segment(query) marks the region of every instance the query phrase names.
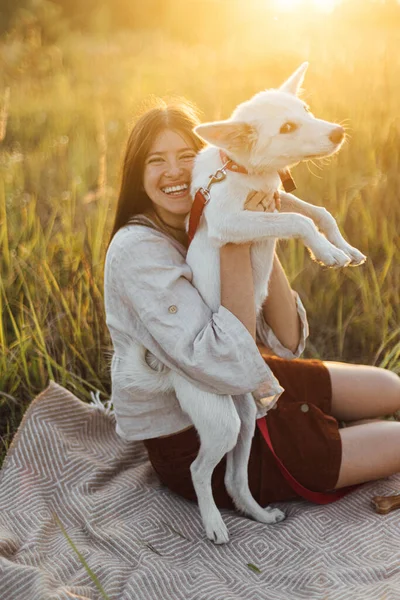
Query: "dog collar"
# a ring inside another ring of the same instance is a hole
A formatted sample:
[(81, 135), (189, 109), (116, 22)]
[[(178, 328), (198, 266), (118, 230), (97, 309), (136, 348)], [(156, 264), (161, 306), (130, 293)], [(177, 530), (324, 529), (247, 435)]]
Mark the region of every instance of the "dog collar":
[[(198, 226), (205, 206), (208, 202), (210, 198), (210, 187), (214, 184), (223, 181), (226, 177), (226, 170), (233, 172), (244, 174), (248, 174), (246, 168), (238, 164), (227, 156), (223, 150), (220, 150), (220, 157), (223, 164), (222, 168), (218, 169), (215, 174), (211, 175), (208, 184), (206, 188), (200, 188), (196, 192), (189, 217), (188, 238), (190, 245)], [(290, 192), (297, 188), (291, 176), (289, 168), (278, 171), (282, 184), (286, 192)]]
[[(240, 165), (227, 156), (227, 154), (222, 150), (220, 150), (220, 157), (223, 164), (223, 168), (232, 172), (244, 174), (249, 174), (246, 168)], [(294, 181), (288, 168), (278, 171), (281, 181), (283, 187), (285, 191), (289, 193), (295, 190), (296, 186)]]
[(225, 152), (222, 150), (220, 150), (220, 157), (222, 161), (223, 164), (223, 168), (233, 172), (244, 174), (248, 174), (248, 172), (246, 168), (238, 164), (227, 156)]

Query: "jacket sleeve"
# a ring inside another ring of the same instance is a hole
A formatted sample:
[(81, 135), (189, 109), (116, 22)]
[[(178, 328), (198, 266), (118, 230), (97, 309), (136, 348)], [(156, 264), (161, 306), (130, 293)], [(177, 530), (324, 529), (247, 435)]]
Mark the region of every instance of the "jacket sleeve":
[(298, 347), (295, 352), (282, 345), (270, 327), (265, 320), (262, 310), (260, 310), (257, 316), (256, 331), (257, 339), (266, 346), (271, 349), (273, 353), (282, 358), (289, 359), (298, 358), (304, 350), (307, 338), (309, 334), (309, 329), (307, 317), (305, 309), (297, 292), (292, 290), (296, 300), (297, 311), (301, 322), (301, 335)]
[(192, 284), (192, 271), (182, 255), (165, 237), (150, 233), (132, 234), (128, 243), (116, 247), (112, 261), (113, 282), (132, 319), (139, 318), (168, 361), (168, 366), (205, 391), (220, 394), (231, 394), (236, 395), (251, 392), (262, 384), (267, 385), (277, 382), (261, 356), (254, 340), (242, 322), (222, 305), (215, 313), (207, 306), (197, 289)]

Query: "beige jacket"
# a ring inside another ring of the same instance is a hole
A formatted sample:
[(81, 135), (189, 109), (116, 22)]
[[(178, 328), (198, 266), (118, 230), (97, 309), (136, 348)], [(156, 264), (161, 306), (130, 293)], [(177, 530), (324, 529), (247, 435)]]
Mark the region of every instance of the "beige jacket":
[[(121, 437), (129, 440), (146, 439), (170, 434), (191, 425), (190, 418), (182, 411), (174, 392), (149, 397), (149, 392), (130, 382), (128, 389), (123, 383), (129, 370), (127, 349), (134, 339), (140, 342), (161, 362), (176, 371), (199, 388), (212, 393), (238, 395), (254, 391), (270, 380), (270, 372), (249, 332), (239, 319), (222, 306), (213, 314), (192, 283), (192, 271), (185, 261), (186, 248), (163, 232), (137, 224), (124, 226), (114, 236), (106, 254), (104, 280), (104, 297), (107, 326), (111, 336), (114, 352), (111, 363), (112, 401), (117, 424), (116, 431)], [(302, 322), (301, 341), (295, 353), (282, 346), (260, 313), (257, 319), (257, 338), (277, 355), (288, 359), (298, 357), (302, 352), (309, 332), (305, 309), (296, 293), (298, 313)], [(258, 417), (266, 413), (261, 411)]]

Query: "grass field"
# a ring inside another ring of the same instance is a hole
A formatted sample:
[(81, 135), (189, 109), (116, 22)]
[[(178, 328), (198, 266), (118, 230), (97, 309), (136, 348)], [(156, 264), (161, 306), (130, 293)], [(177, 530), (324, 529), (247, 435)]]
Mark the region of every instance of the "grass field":
[(110, 392), (109, 361), (112, 348), (105, 322), (103, 302), (103, 263), (114, 214), (122, 152), (135, 111), (149, 95), (184, 95), (199, 104), (205, 120), (227, 117), (236, 104), (264, 88), (276, 86), (304, 60), (310, 60), (304, 96), (316, 116), (345, 123), (350, 138), (338, 156), (322, 164), (296, 167), (293, 171), (300, 198), (329, 208), (347, 239), (369, 257), (365, 266), (337, 271), (323, 269), (312, 262), (303, 246), (297, 242), (281, 243), (279, 253), (293, 286), (300, 294), (308, 312), (311, 333), (305, 356), (381, 365), (400, 374), (400, 245), (399, 241), (400, 215), (400, 137), (399, 22), (360, 23), (327, 16), (295, 20), (282, 14), (274, 19), (246, 18), (244, 13), (229, 31), (226, 26), (215, 43), (178, 39), (159, 30), (135, 33), (121, 32), (109, 38), (68, 34), (55, 46), (45, 46), (35, 30), (0, 40), (0, 199), (0, 436), (0, 454), (3, 458), (28, 402), (53, 379), (85, 399), (91, 390), (100, 389), (104, 400)]

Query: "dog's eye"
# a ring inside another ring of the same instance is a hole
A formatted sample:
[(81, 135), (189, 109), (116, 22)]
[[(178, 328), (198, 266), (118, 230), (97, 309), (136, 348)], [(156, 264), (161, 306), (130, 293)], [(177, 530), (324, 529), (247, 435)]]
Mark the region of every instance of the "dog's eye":
[(283, 124), (280, 129), (280, 133), (283, 134), (290, 133), (296, 130), (297, 129), (297, 125), (296, 124), (291, 122), (286, 122), (288, 123)]

